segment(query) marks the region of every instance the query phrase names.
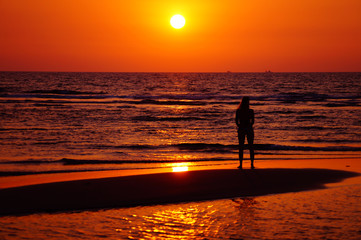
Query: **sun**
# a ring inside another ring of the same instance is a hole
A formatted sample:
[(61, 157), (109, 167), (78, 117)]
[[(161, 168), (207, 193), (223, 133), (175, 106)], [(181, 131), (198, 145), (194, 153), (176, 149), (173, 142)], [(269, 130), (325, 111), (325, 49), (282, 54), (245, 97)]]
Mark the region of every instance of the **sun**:
[(182, 15), (176, 14), (178, 15), (175, 15), (171, 18), (170, 23), (173, 28), (178, 29), (182, 28), (185, 24), (185, 19)]

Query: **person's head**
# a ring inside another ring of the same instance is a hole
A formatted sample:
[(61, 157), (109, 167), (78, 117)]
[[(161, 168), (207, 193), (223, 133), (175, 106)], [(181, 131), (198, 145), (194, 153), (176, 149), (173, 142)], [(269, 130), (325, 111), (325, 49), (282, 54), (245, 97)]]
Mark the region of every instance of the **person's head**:
[(238, 109), (243, 110), (248, 110), (249, 108), (249, 98), (248, 96), (244, 96), (242, 99), (242, 100), (238, 108)]

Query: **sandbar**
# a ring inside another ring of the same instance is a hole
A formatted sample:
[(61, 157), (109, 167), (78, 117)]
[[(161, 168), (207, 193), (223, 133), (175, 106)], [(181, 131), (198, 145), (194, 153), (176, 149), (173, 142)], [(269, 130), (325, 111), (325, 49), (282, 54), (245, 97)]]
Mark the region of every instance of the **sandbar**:
[(344, 179), (359, 176), (359, 173), (344, 170), (312, 168), (260, 168), (258, 169), (224, 169), (198, 170), (182, 172), (170, 172), (125, 176), (99, 178), (47, 183), (10, 188), (0, 189), (0, 215), (11, 215), (66, 211), (100, 209), (126, 207), (196, 201), (242, 197), (301, 191), (314, 189), (325, 188), (324, 184), (338, 182)]

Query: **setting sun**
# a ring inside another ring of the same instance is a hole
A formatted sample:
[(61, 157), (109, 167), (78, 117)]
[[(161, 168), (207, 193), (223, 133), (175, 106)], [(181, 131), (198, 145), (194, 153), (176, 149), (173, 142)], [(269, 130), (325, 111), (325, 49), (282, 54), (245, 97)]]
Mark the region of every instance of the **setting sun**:
[(175, 15), (171, 18), (170, 23), (172, 27), (178, 29), (182, 28), (185, 24), (185, 19), (182, 15), (176, 14), (178, 15)]

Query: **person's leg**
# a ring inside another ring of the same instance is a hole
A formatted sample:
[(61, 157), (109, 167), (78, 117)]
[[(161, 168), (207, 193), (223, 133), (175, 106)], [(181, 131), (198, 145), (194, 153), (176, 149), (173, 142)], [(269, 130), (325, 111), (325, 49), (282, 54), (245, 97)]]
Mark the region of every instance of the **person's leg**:
[(238, 132), (239, 148), (239, 156), (240, 166), (238, 168), (242, 169), (243, 157), (244, 144), (245, 138), (245, 134), (243, 132), (239, 131)]
[(247, 134), (247, 140), (250, 152), (251, 166), (251, 168), (254, 168), (254, 144), (253, 146), (254, 139), (254, 135), (253, 130), (251, 131)]

